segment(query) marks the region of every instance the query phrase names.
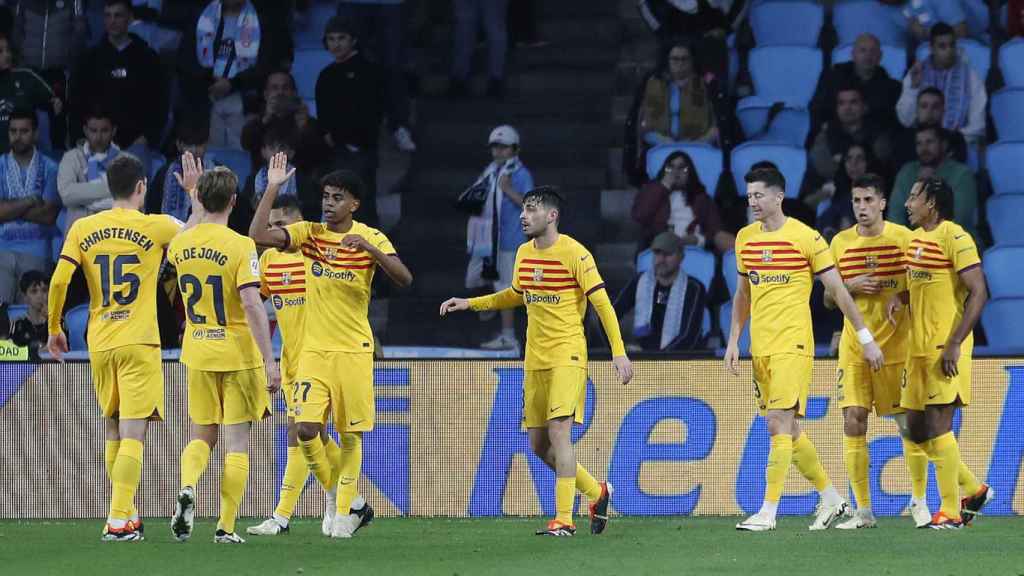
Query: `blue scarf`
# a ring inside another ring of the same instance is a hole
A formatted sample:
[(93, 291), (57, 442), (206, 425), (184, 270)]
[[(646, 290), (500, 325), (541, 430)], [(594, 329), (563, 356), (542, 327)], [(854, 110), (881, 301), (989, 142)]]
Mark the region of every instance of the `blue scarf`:
[[(681, 265), (670, 290), (665, 311), (660, 340), (659, 349), (663, 350), (678, 336), (682, 322), (682, 315), (688, 283), (688, 276)], [(652, 326), (652, 318), (656, 288), (656, 280), (653, 268), (649, 268), (641, 276), (637, 285), (636, 291), (633, 334), (635, 338), (644, 338), (651, 334)]]
[(108, 164), (119, 155), (120, 150), (113, 142), (105, 153), (92, 153), (89, 148), (88, 141), (83, 146), (82, 150), (87, 162), (87, 181), (95, 180), (105, 174)]
[[(22, 169), (11, 152), (4, 154), (0, 159), (0, 180), (6, 190), (6, 194), (0, 194), (0, 198), (7, 200), (14, 200), (45, 193), (45, 170), (39, 153), (36, 149), (22, 179)], [(41, 225), (22, 219), (15, 219), (0, 224), (0, 236), (6, 241), (35, 241), (41, 239)]]
[(970, 74), (967, 62), (961, 57), (952, 68), (944, 70), (934, 68), (930, 58), (925, 60), (923, 67), (922, 87), (932, 86), (943, 92), (945, 99), (945, 113), (942, 125), (946, 130), (958, 130), (967, 124), (970, 101), (969, 82)]
[[(222, 37), (221, 42), (233, 41), (234, 58), (229, 56), (227, 66), (220, 77), (233, 78), (239, 73), (256, 65), (260, 46), (261, 36), (260, 22), (256, 11), (252, 3), (247, 1), (237, 18), (237, 38)], [(214, 45), (218, 29), (221, 24), (222, 4), (220, 0), (214, 0), (203, 11), (197, 23), (197, 42), (196, 47), (197, 59), (203, 68), (213, 68), (218, 57), (217, 52), (219, 47)]]
[[(267, 167), (265, 166), (258, 171), (255, 178), (253, 203), (257, 205), (268, 187), (267, 171)], [(293, 174), (293, 177), (288, 179), (281, 190), (279, 192), (279, 196), (289, 195), (293, 196), (297, 196), (296, 179)], [(286, 170), (290, 170), (294, 167), (289, 163)]]

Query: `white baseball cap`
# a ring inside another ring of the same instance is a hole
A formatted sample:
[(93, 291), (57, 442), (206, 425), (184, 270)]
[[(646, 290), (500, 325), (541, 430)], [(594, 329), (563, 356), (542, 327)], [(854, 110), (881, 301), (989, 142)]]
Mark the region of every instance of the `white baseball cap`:
[(492, 130), (489, 137), (488, 144), (500, 144), (508, 146), (519, 145), (520, 140), (518, 132), (512, 126), (506, 125), (501, 125)]

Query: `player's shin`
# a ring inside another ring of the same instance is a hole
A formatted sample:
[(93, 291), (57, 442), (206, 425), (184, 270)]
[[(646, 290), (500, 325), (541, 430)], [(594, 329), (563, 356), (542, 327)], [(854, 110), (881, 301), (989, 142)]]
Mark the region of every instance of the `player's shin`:
[(575, 489), (587, 496), (590, 502), (596, 501), (601, 495), (601, 487), (599, 483), (581, 464), (577, 463), (576, 467), (575, 482)]
[(114, 464), (111, 471), (112, 491), (112, 496), (109, 515), (111, 519), (122, 520), (129, 520), (134, 512), (134, 497), (140, 481), (142, 472), (144, 447), (142, 441), (127, 438), (122, 441)]
[(812, 483), (821, 496), (824, 504), (829, 505), (835, 505), (842, 501), (842, 498), (831, 484), (830, 480), (821, 463), (816, 449), (806, 433), (802, 433), (798, 438), (793, 441), (793, 463), (798, 469), (803, 477)]
[(856, 499), (858, 509), (871, 510), (871, 503), (868, 474), (869, 460), (869, 455), (865, 436), (844, 436), (844, 458), (851, 488)]
[(300, 439), (300, 446), (304, 457), (309, 466), (309, 470), (313, 473), (325, 490), (331, 491), (336, 487), (331, 482), (332, 469), (322, 440), (318, 434), (309, 440)]
[(220, 518), (216, 528), (230, 534), (235, 532), (235, 523), (241, 502), (246, 488), (249, 471), (249, 454), (237, 452), (226, 453), (221, 488)]
[(278, 504), (273, 514), (285, 520), (285, 526), (292, 515), (309, 474), (309, 468), (301, 450), (297, 447), (290, 446), (287, 450), (287, 460), (280, 490)]
[(361, 472), (362, 456), (362, 432), (346, 432), (341, 435), (341, 463), (338, 481), (337, 512), (342, 515), (348, 515), (354, 499), (358, 493), (358, 480)]
[(960, 503), (958, 478), (961, 462), (958, 444), (952, 432), (948, 432), (931, 440), (927, 443), (929, 456), (934, 463), (937, 482), (941, 499), (941, 511), (949, 518), (956, 519), (960, 517)]
[(325, 434), (320, 435), (324, 442), (325, 453), (331, 467), (331, 473), (328, 485), (333, 489), (337, 487), (339, 476), (341, 472), (342, 462), (342, 449), (330, 434)]
[(209, 461), (211, 450), (210, 445), (204, 441), (199, 439), (194, 439), (184, 449), (181, 456), (181, 487), (195, 487), (200, 477), (204, 473)]
[(790, 434), (776, 434), (771, 437), (771, 442), (765, 474), (766, 482), (766, 487), (764, 495), (764, 505), (761, 510), (770, 512), (770, 516), (774, 518), (778, 503), (782, 495), (785, 479), (791, 464), (793, 456), (793, 440)]

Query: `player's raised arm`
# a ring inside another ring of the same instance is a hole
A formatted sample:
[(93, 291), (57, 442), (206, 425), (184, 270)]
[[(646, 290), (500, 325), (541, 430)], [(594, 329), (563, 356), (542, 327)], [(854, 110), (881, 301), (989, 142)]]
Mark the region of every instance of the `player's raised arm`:
[(884, 362), (884, 357), (871, 332), (867, 327), (860, 312), (846, 288), (837, 270), (833, 266), (817, 275), (824, 285), (827, 293), (853, 325), (863, 349), (863, 356), (875, 371), (880, 370)]
[(725, 367), (734, 375), (739, 375), (739, 338), (750, 316), (750, 287), (748, 277), (744, 274), (738, 274), (737, 287), (732, 303), (729, 337), (724, 357)]
[(288, 159), (285, 153), (279, 152), (270, 159), (267, 172), (267, 188), (257, 207), (249, 229), (249, 235), (258, 245), (278, 248), (284, 250), (288, 249), (289, 241), (288, 234), (282, 229), (269, 227), (269, 215), (281, 187), (294, 173), (294, 169), (288, 171)]
[(197, 187), (198, 181), (204, 170), (201, 158), (195, 158), (191, 152), (185, 152), (181, 157), (182, 173), (175, 172), (174, 175), (180, 185), (188, 194), (191, 206), (191, 213), (182, 230), (183, 231), (192, 228), (200, 222), (205, 214), (205, 210), (200, 202), (197, 201)]

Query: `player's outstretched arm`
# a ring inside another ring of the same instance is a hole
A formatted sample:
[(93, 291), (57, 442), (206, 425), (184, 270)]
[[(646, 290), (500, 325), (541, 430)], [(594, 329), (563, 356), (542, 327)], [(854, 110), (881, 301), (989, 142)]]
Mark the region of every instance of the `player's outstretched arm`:
[(846, 288), (837, 270), (833, 267), (826, 270), (818, 275), (825, 286), (826, 291), (842, 312), (851, 322), (857, 332), (858, 339), (862, 346), (862, 354), (874, 371), (880, 370), (884, 363), (884, 358), (872, 334), (864, 322), (863, 318)]
[(267, 390), (272, 394), (280, 390), (281, 380), (280, 371), (274, 356), (269, 327), (266, 311), (259, 293), (259, 289), (255, 286), (248, 286), (240, 290), (240, 295), (248, 324), (250, 329), (263, 357), (267, 376)]
[(590, 293), (588, 299), (596, 313), (611, 347), (613, 359), (613, 364), (622, 383), (627, 384), (632, 380), (633, 372), (631, 362), (626, 354), (624, 343), (622, 338), (617, 316), (606, 290), (602, 287)]
[(496, 293), (468, 299), (458, 298), (451, 298), (442, 303), (439, 314), (444, 317), (447, 313), (465, 310), (480, 311), (512, 308), (523, 305), (522, 295), (510, 287)]
[(288, 248), (288, 233), (281, 229), (271, 229), (269, 225), (269, 215), (282, 185), (293, 176), (295, 169), (287, 170), (288, 164), (287, 154), (277, 153), (271, 158), (268, 166), (267, 177), (268, 183), (267, 188), (257, 207), (249, 229), (249, 235), (258, 245), (277, 248), (284, 250)]
[(967, 287), (969, 291), (960, 323), (953, 329), (944, 346), (942, 356), (942, 366), (944, 374), (949, 378), (958, 375), (957, 363), (960, 356), (960, 348), (963, 341), (973, 330), (980, 317), (983, 308), (988, 298), (987, 283), (983, 272), (980, 266), (974, 266), (963, 270), (959, 274), (961, 280)]
[(440, 307), (439, 314), (442, 318), (449, 313), (454, 312), (467, 310), (470, 308), (468, 299), (453, 297), (443, 302)]
[(750, 287), (748, 277), (739, 273), (736, 292), (733, 298), (732, 305), (729, 337), (724, 357), (725, 368), (735, 375), (739, 376), (739, 338), (750, 316)]
[(69, 349), (68, 342), (61, 325), (61, 317), (66, 299), (67, 289), (77, 266), (66, 257), (62, 257), (58, 261), (56, 268), (51, 278), (48, 293), (48, 334), (47, 350), (54, 359), (61, 361), (63, 356)]

